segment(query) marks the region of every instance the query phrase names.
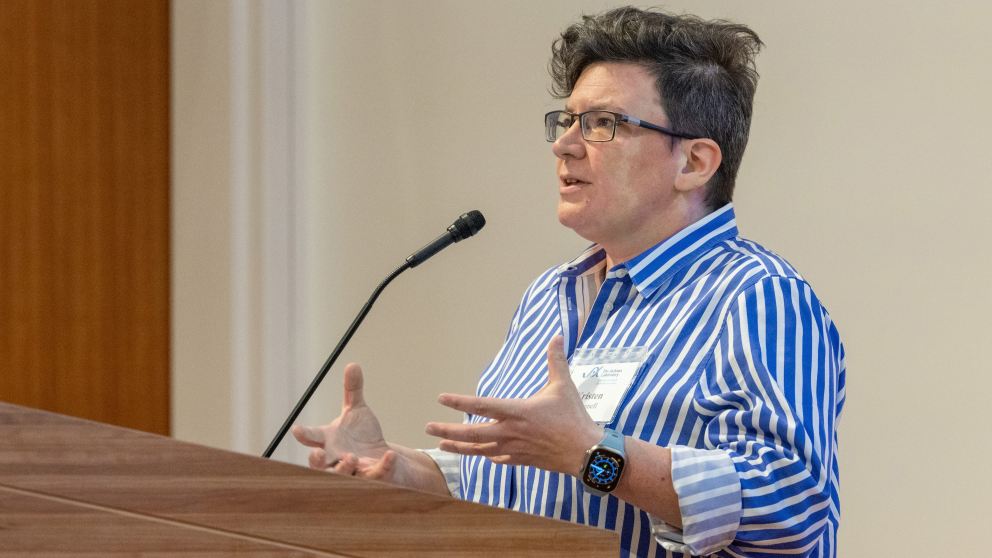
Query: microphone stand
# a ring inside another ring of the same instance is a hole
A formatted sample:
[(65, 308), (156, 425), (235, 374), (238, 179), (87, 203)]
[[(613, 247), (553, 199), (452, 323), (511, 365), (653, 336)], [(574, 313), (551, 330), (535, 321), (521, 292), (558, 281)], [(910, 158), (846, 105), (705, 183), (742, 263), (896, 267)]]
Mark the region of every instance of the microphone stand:
[(305, 392), (263, 454), (263, 458), (270, 458), (338, 357), (366, 316), (382, 291), (394, 278), (407, 269), (416, 267), (446, 247), (478, 233), (485, 226), (485, 219), (479, 211), (471, 211), (462, 215), (440, 236), (407, 258), (404, 263), (383, 280), (374, 291)]
[(285, 436), (347, 344), (370, 310), (376, 300), (387, 285), (400, 274), (411, 267), (411, 261), (406, 261), (402, 265), (392, 272), (379, 284), (328, 358), (317, 375), (311, 383), (263, 454), (263, 458), (270, 458), (279, 444)]

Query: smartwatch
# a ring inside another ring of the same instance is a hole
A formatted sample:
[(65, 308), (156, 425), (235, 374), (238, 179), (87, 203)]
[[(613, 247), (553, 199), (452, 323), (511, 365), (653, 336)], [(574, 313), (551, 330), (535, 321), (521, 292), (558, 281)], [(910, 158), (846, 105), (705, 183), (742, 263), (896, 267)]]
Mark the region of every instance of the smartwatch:
[(587, 450), (580, 478), (585, 487), (585, 491), (596, 496), (606, 496), (616, 488), (625, 466), (624, 436), (612, 429), (606, 429), (603, 440), (598, 444)]

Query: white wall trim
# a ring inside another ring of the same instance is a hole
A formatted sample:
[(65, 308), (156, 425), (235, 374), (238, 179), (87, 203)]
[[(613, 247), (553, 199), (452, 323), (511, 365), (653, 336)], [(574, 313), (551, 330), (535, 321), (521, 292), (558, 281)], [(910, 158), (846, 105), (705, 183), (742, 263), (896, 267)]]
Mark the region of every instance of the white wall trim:
[[(298, 354), (300, 282), (297, 259), (297, 246), (302, 230), (298, 191), (303, 161), (296, 57), (300, 55), (295, 32), (304, 6), (293, 0), (231, 0), (232, 138), (232, 230), (232, 447), (239, 452), (259, 453), (271, 439), (299, 397), (300, 371)], [(275, 458), (300, 462), (308, 452), (290, 439), (281, 444)]]

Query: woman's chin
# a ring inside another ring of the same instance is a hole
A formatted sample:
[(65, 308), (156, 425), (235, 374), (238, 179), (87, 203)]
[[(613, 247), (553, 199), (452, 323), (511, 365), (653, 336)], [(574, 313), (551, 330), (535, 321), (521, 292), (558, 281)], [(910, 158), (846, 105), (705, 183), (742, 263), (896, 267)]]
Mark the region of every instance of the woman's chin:
[(593, 233), (595, 226), (587, 211), (577, 205), (564, 202), (560, 202), (558, 208), (558, 219), (561, 224), (587, 240), (593, 241), (591, 237), (595, 236)]

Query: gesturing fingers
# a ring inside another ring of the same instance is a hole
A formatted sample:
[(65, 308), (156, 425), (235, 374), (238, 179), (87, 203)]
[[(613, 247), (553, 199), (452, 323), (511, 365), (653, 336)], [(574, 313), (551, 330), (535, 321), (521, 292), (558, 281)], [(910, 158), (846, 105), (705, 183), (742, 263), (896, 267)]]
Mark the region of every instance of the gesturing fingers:
[(502, 424), (498, 422), (490, 422), (475, 424), (437, 423), (427, 423), (426, 434), (449, 440), (479, 444), (501, 441), (503, 437)]
[(439, 448), (444, 451), (465, 455), (475, 455), (488, 457), (504, 453), (499, 444), (495, 442), (485, 443), (478, 443), (458, 442), (450, 440), (442, 440), (439, 444)]
[(323, 447), (325, 440), (325, 434), (323, 430), (319, 428), (313, 428), (297, 425), (293, 425), (292, 432), (295, 438), (302, 444), (309, 447)]
[(327, 468), (328, 464), (326, 458), (326, 453), (322, 448), (317, 448), (310, 453), (308, 462), (310, 467), (315, 469), (322, 470)]
[(363, 476), (373, 479), (380, 480), (386, 480), (392, 477), (395, 471), (398, 455), (394, 450), (388, 450), (383, 455), (374, 465), (363, 472)]
[(464, 455), (476, 455), (486, 457), (497, 462), (508, 462), (517, 445), (518, 439), (509, 432), (505, 424), (497, 422), (490, 422), (477, 424), (428, 423), (427, 428), (428, 434), (444, 438), (438, 443), (441, 450)]
[(522, 400), (506, 399), (449, 394), (441, 394), (437, 400), (440, 404), (462, 412), (497, 420), (504, 420), (519, 417)]
[(333, 472), (344, 475), (355, 475), (359, 460), (354, 454), (343, 454), (341, 458), (333, 468)]

